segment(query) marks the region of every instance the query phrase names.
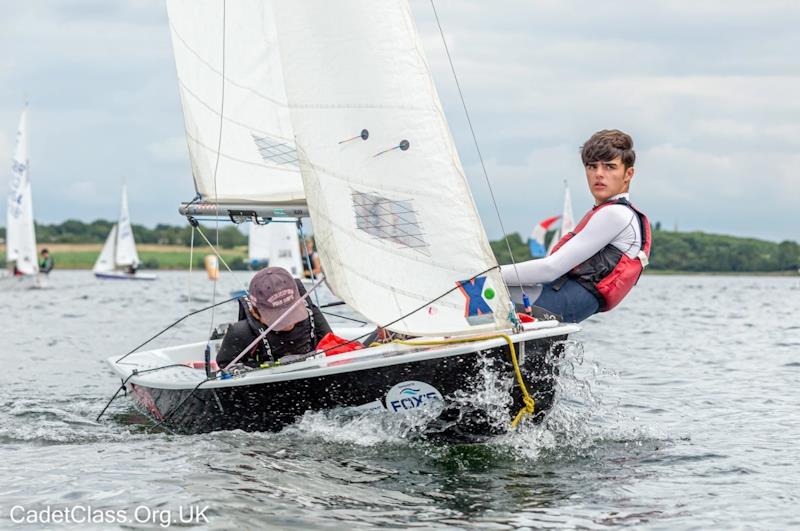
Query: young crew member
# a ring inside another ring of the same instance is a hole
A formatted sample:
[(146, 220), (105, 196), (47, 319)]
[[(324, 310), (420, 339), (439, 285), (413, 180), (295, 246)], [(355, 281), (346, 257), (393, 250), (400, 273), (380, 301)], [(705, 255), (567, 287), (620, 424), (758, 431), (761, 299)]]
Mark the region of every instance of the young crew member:
[(216, 359), (219, 366), (223, 368), (236, 358), (247, 346), (272, 324), (277, 323), (277, 326), (252, 348), (240, 361), (246, 365), (257, 367), (263, 363), (273, 361), (285, 356), (307, 354), (315, 350), (317, 344), (331, 329), (321, 311), (308, 297), (288, 314), (279, 320), (293, 304), (305, 294), (305, 289), (299, 279), (294, 279), (286, 269), (279, 267), (270, 267), (257, 272), (251, 281), (249, 289), (249, 302), (240, 298), (239, 321), (230, 325), (223, 339), (221, 347)]
[(649, 258), (651, 242), (650, 227), (647, 217), (630, 203), (629, 187), (634, 174), (635, 153), (631, 137), (618, 130), (603, 130), (596, 133), (582, 146), (581, 155), (589, 189), (595, 200), (595, 205), (583, 218), (574, 230), (561, 238), (549, 256), (512, 265), (502, 265), (502, 275), (516, 302), (521, 302), (523, 289), (533, 305), (558, 315), (568, 322), (579, 322), (600, 311), (607, 311), (618, 305), (636, 283)]

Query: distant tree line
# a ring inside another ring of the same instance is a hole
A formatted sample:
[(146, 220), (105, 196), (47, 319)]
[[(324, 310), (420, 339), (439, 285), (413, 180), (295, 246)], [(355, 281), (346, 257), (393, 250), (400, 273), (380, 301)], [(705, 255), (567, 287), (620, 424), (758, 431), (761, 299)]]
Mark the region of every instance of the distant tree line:
[[(792, 240), (778, 243), (755, 239), (693, 232), (679, 232), (660, 230), (660, 223), (653, 230), (653, 247), (650, 259), (650, 267), (654, 270), (665, 270), (695, 272), (773, 272), (797, 270), (800, 266), (800, 245)], [(42, 243), (103, 243), (111, 228), (112, 222), (104, 220), (96, 220), (90, 223), (74, 220), (68, 220), (59, 224), (36, 224), (37, 242)], [(160, 224), (151, 229), (140, 225), (132, 225), (137, 243), (189, 246), (191, 238), (191, 227)], [(504, 238), (489, 243), (500, 264), (511, 263), (509, 245), (516, 261), (531, 259), (527, 242), (518, 233), (508, 234), (508, 244)], [(219, 225), (219, 247), (225, 249), (247, 244), (247, 236), (230, 224)], [(215, 236), (215, 226), (204, 226), (204, 232), (213, 243)], [(0, 238), (5, 239), (5, 228), (0, 227)], [(554, 230), (547, 233), (546, 242), (552, 239)], [(195, 246), (204, 245), (196, 235)]]
[[(793, 241), (785, 241), (778, 243), (755, 239), (711, 234), (700, 232), (675, 232), (654, 229), (652, 233), (653, 241), (649, 267), (653, 270), (662, 270), (692, 272), (766, 272), (797, 271), (800, 266), (800, 245)], [(490, 242), (493, 251), (500, 264), (510, 264), (511, 260), (508, 248), (510, 246), (516, 261), (523, 261), (531, 258), (527, 242), (517, 233), (508, 235), (508, 245), (504, 239)], [(546, 242), (553, 238), (553, 230), (546, 236)]]
[[(35, 224), (37, 243), (69, 243), (73, 244), (86, 243), (103, 243), (108, 235), (113, 222), (99, 219), (89, 223), (71, 219), (59, 224)], [(189, 246), (191, 241), (191, 228), (188, 224), (184, 226), (175, 226), (159, 224), (153, 229), (140, 225), (133, 224), (132, 227), (137, 243), (152, 244)], [(220, 224), (219, 237), (219, 247), (228, 249), (233, 247), (247, 244), (247, 236), (230, 224)], [(216, 226), (201, 226), (210, 241), (215, 242), (216, 234)], [(194, 241), (196, 246), (205, 244), (197, 234)], [(0, 228), (0, 238), (5, 239), (5, 228)]]

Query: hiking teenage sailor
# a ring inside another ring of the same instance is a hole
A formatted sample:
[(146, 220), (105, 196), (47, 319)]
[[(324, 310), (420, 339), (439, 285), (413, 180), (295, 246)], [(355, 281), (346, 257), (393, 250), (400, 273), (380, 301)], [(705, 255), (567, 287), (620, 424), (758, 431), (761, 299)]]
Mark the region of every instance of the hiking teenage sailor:
[(288, 355), (304, 355), (314, 351), (317, 344), (331, 329), (321, 311), (307, 297), (303, 303), (295, 306), (288, 315), (277, 321), (291, 306), (305, 294), (305, 289), (299, 279), (294, 279), (286, 269), (279, 267), (271, 267), (261, 270), (251, 279), (249, 290), (249, 303), (244, 298), (240, 299), (239, 321), (230, 325), (224, 337), (216, 360), (220, 367), (224, 367), (238, 356), (240, 352), (273, 323), (277, 323), (276, 328), (271, 331), (249, 352), (240, 361), (249, 366), (258, 367), (261, 363), (273, 361)]
[(629, 187), (634, 174), (635, 153), (631, 136), (617, 130), (604, 130), (596, 133), (582, 146), (581, 155), (589, 188), (596, 204), (583, 218), (573, 231), (563, 236), (547, 257), (516, 264), (502, 266), (502, 275), (516, 302), (522, 301), (520, 284), (534, 305), (562, 317), (566, 322), (580, 322), (595, 313), (612, 309), (622, 300), (636, 283), (650, 255), (650, 226), (647, 217), (629, 202)]

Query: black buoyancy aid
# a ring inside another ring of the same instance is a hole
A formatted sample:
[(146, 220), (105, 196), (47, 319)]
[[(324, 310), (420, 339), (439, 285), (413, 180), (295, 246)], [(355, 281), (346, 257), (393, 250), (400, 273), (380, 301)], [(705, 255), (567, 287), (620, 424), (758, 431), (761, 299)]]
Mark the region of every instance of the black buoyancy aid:
[(651, 232), (648, 218), (623, 197), (596, 206), (586, 214), (574, 230), (562, 237), (553, 249), (551, 254), (556, 252), (587, 225), (589, 221), (600, 209), (617, 204), (628, 206), (636, 215), (640, 224), (642, 243), (637, 257), (632, 258), (610, 243), (594, 255), (568, 272), (565, 276), (576, 281), (593, 294), (600, 304), (600, 311), (607, 311), (615, 307), (630, 291), (637, 282), (649, 259), (651, 246)]
[[(267, 327), (255, 318), (249, 310), (249, 304), (244, 296), (238, 299), (239, 305), (239, 321), (246, 320), (255, 338), (264, 333)], [(307, 320), (297, 324), (300, 326), (307, 326), (309, 334), (308, 344), (304, 346), (300, 344), (296, 347), (304, 353), (313, 351), (316, 346), (316, 332), (315, 321), (312, 310), (306, 301), (305, 306), (309, 316)], [(268, 338), (269, 334), (265, 334), (261, 339), (261, 345), (257, 345), (251, 350), (251, 354), (258, 362), (270, 361), (274, 361), (273, 348)]]

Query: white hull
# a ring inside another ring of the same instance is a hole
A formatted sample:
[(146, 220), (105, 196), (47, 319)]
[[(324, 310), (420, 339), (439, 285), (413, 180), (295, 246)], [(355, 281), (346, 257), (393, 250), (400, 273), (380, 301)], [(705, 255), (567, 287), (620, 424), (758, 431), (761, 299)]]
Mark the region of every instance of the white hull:
[(115, 271), (103, 272), (95, 271), (94, 274), (96, 278), (112, 280), (137, 280), (150, 281), (158, 279), (155, 274), (141, 273), (132, 274), (121, 271)]

